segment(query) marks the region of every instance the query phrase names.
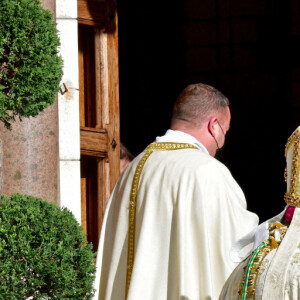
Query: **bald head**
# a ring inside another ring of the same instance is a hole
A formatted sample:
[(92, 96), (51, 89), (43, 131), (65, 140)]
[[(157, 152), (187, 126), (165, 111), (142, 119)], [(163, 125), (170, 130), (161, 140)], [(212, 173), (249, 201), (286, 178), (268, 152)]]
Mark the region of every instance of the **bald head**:
[(183, 90), (177, 99), (173, 109), (173, 112), (171, 124), (177, 121), (182, 121), (190, 123), (195, 126), (200, 126), (215, 113), (225, 111), (229, 105), (229, 101), (223, 94), (213, 87), (205, 84), (200, 83), (190, 85)]

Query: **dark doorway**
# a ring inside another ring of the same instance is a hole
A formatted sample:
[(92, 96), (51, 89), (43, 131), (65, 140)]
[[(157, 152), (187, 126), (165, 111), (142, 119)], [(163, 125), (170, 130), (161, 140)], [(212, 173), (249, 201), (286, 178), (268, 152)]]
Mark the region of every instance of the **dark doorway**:
[(174, 101), (181, 90), (189, 84), (197, 82), (207, 83), (217, 88), (229, 98), (231, 103), (232, 119), (231, 129), (227, 141), (223, 162), (227, 165), (245, 193), (249, 209), (256, 212), (262, 221), (280, 212), (285, 206), (283, 196), (285, 191), (284, 172), (285, 164), (284, 149), (287, 138), (300, 123), (300, 61), (299, 57), (300, 39), (300, 5), (296, 0), (284, 1), (274, 0), (270, 1), (260, 0), (247, 1), (229, 0), (202, 1), (194, 0), (183, 0), (166, 3), (162, 1), (140, 1), (136, 3), (125, 1), (119, 1), (119, 25), (121, 140), (136, 155), (158, 136), (164, 134), (168, 127)]

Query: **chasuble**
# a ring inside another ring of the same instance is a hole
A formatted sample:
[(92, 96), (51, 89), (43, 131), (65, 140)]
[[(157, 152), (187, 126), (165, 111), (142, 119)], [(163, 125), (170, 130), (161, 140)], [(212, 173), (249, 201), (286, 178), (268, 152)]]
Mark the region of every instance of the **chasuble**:
[(257, 226), (258, 220), (257, 216), (246, 209), (246, 202), (242, 191), (226, 167), (208, 154), (205, 148), (193, 137), (184, 133), (169, 130), (164, 137), (157, 138), (157, 142), (150, 144), (140, 155), (136, 157), (120, 176), (110, 198), (105, 214), (99, 244), (97, 260), (97, 271), (95, 283), (96, 294), (94, 299), (117, 300), (127, 299), (134, 300), (198, 299), (205, 300), (217, 300), (223, 284), (236, 265), (230, 258), (229, 251), (234, 242)]

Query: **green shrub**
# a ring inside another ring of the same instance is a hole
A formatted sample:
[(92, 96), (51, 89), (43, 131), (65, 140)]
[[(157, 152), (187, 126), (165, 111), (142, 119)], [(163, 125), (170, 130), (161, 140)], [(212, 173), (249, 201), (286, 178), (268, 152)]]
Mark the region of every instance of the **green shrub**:
[(0, 119), (9, 129), (11, 126), (11, 122), (15, 120), (15, 116), (24, 117), (36, 116), (41, 111), (54, 102), (56, 93), (59, 89), (59, 84), (62, 74), (62, 59), (58, 56), (58, 52), (57, 48), (60, 44), (52, 14), (43, 8), (38, 0), (1, 0), (0, 9)]
[(59, 209), (56, 204), (49, 203), (41, 199), (25, 195), (15, 194), (9, 198), (5, 196), (1, 196), (0, 213), (0, 299), (91, 299), (93, 295), (93, 283), (95, 271), (94, 260), (95, 255), (92, 250), (92, 245), (86, 242), (81, 228), (71, 213), (66, 209)]

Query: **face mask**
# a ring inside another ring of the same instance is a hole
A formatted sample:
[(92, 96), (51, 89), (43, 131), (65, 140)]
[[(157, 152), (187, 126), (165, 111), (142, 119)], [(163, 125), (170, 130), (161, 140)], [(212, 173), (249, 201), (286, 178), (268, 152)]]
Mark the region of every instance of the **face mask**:
[(220, 148), (217, 148), (215, 156), (216, 159), (221, 160), (219, 159), (223, 158), (224, 154), (224, 147)]
[[(220, 149), (217, 141), (215, 137), (213, 135), (213, 137), (215, 140), (217, 146), (216, 155), (215, 153), (215, 158), (219, 160), (220, 159), (223, 157), (224, 153), (224, 146), (221, 148)], [(217, 122), (221, 129), (224, 136), (224, 142), (225, 140), (225, 134), (223, 129), (219, 122), (217, 120)]]

